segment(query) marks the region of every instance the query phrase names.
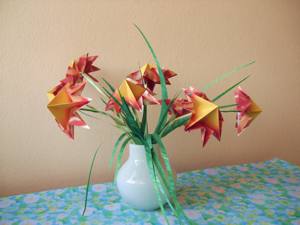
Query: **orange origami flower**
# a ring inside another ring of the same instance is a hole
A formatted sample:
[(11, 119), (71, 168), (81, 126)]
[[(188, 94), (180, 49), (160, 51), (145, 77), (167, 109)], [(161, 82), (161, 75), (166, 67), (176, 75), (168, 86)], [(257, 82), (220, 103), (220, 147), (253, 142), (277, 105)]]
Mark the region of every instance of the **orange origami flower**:
[(185, 131), (190, 131), (196, 129), (201, 129), (203, 145), (204, 147), (212, 134), (220, 141), (221, 135), (223, 118), (219, 110), (217, 105), (213, 103), (207, 98), (205, 94), (193, 88), (188, 88), (190, 89), (185, 89), (185, 93), (186, 93), (193, 103), (193, 108), (191, 117), (185, 127)]
[(85, 83), (81, 84), (77, 86), (72, 89), (70, 88), (70, 84), (68, 83), (56, 94), (50, 91), (48, 94), (49, 102), (47, 106), (50, 111), (53, 115), (59, 126), (65, 134), (66, 133), (70, 138), (74, 139), (74, 126), (87, 126), (87, 125), (80, 116), (77, 112), (79, 109), (90, 102), (90, 100), (86, 98), (80, 96), (77, 94), (81, 93)]
[[(128, 80), (124, 80), (121, 84), (119, 88), (115, 91), (114, 96), (118, 101), (122, 101), (120, 95), (125, 98), (125, 101), (132, 107), (137, 110), (141, 111), (143, 106), (142, 103), (142, 97), (146, 90), (145, 88)], [(118, 114), (121, 110), (121, 109), (119, 105), (111, 98), (108, 102), (106, 106), (106, 110), (109, 110), (114, 109)]]
[(258, 114), (262, 112), (262, 109), (244, 92), (241, 87), (237, 87), (239, 88), (235, 91), (235, 100), (237, 105), (236, 109), (240, 112), (237, 113), (237, 117), (236, 126), (238, 135), (240, 135), (244, 129), (248, 127), (258, 115)]

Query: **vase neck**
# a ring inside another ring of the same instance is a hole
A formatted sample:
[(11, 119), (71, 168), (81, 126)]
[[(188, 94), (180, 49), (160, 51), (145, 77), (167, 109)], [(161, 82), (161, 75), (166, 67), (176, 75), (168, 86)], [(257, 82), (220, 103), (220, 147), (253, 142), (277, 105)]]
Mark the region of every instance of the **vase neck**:
[(142, 145), (130, 144), (129, 147), (129, 160), (146, 160), (146, 154), (144, 145)]

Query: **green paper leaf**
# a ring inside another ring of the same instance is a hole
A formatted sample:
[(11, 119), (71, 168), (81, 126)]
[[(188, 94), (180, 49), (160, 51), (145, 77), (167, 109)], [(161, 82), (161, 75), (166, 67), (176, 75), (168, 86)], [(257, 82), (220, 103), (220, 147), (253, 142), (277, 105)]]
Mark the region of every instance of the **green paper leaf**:
[(156, 64), (156, 65), (160, 79), (162, 96), (162, 102), (160, 114), (159, 119), (157, 125), (157, 127), (164, 126), (166, 121), (166, 117), (164, 117), (165, 112), (167, 112), (167, 105), (165, 101), (166, 100), (168, 99), (168, 95), (165, 78), (162, 71), (160, 64), (156, 55), (150, 43), (147, 38), (139, 27), (135, 24), (134, 25), (137, 29), (143, 38), (149, 49)]
[(124, 151), (127, 145), (131, 139), (131, 137), (129, 137), (125, 139), (121, 147), (118, 155), (117, 162), (115, 170), (115, 176), (114, 176), (116, 180), (117, 175), (121, 165), (121, 161), (124, 153)]
[(153, 184), (156, 194), (159, 204), (161, 211), (168, 225), (169, 223), (169, 221), (166, 214), (161, 197), (161, 193), (159, 189), (158, 183), (158, 179), (155, 173), (155, 171), (153, 165), (152, 155), (151, 152), (153, 147), (152, 144), (151, 137), (149, 134), (146, 138), (145, 148), (146, 154), (146, 159), (148, 167)]
[(168, 175), (169, 187), (169, 192), (175, 205), (178, 215), (182, 215), (185, 219), (188, 224), (193, 224), (193, 223), (185, 214), (177, 198), (176, 193), (175, 182), (173, 177), (173, 173), (169, 160), (166, 149), (160, 138), (157, 134), (153, 134), (152, 136), (158, 145), (159, 145), (162, 156), (162, 158), (164, 161)]
[(122, 133), (124, 134), (121, 134), (115, 143), (113, 149), (111, 158), (109, 163), (109, 167), (111, 168), (113, 163), (114, 158), (117, 151), (119, 145), (122, 140), (126, 137), (127, 133)]
[(114, 85), (112, 85), (104, 78), (102, 78), (102, 79), (114, 94), (115, 90), (116, 89), (112, 86)]
[(166, 197), (167, 201), (168, 204), (175, 216), (178, 217), (177, 211), (176, 210), (173, 206), (169, 199), (170, 195), (168, 189), (169, 191), (169, 184), (168, 184), (164, 169), (163, 168), (159, 159), (158, 154), (153, 148), (152, 155), (152, 157), (155, 167), (157, 170), (159, 174), (159, 176), (162, 180), (163, 182), (163, 186), (159, 181), (159, 185), (162, 187), (163, 193), (163, 195)]
[(161, 132), (160, 137), (164, 137), (170, 133), (174, 130), (181, 126), (186, 124), (189, 120), (191, 116), (191, 114), (186, 114), (188, 115), (184, 115), (177, 118), (168, 124)]
[(158, 123), (155, 129), (154, 133), (160, 133), (162, 128), (166, 125), (166, 121), (165, 123), (162, 122), (167, 120), (167, 118), (168, 114), (170, 109), (173, 105), (175, 101), (178, 97), (180, 94), (181, 93), (177, 93), (171, 100), (169, 104), (168, 104), (166, 109), (162, 112), (162, 116), (161, 120), (159, 119)]
[(203, 92), (205, 92), (214, 85), (230, 76), (251, 65), (255, 63), (255, 61), (251, 61), (251, 62), (239, 66), (230, 71), (224, 73), (219, 76), (207, 84), (202, 88)]
[(246, 80), (251, 76), (249, 75), (247, 76), (240, 81), (235, 84), (229, 88), (227, 89), (223, 92), (217, 96), (212, 100), (213, 102), (217, 100), (233, 89)]
[(81, 108), (80, 111), (87, 111), (95, 113), (101, 114), (110, 118), (113, 120), (114, 120), (117, 125), (123, 126), (125, 125), (121, 119), (120, 119), (116, 116), (111, 115), (111, 114), (104, 111), (93, 109)]
[(85, 196), (84, 209), (82, 213), (82, 216), (84, 216), (86, 210), (88, 198), (89, 189), (91, 181), (91, 176), (94, 164), (94, 162), (98, 153), (98, 152), (100, 148), (100, 147), (99, 145), (95, 152), (93, 156), (89, 171), (88, 179), (86, 187)]
[(100, 118), (94, 116), (87, 113), (83, 111), (79, 110), (79, 113), (85, 116), (95, 119), (100, 120)]
[(128, 105), (127, 104), (124, 97), (122, 95), (121, 97), (122, 104), (121, 107), (122, 109), (125, 114), (125, 120), (127, 121), (127, 125), (131, 128), (132, 131), (135, 135), (136, 136), (142, 139), (143, 139), (143, 135), (139, 127), (137, 122), (134, 118), (134, 117), (131, 112)]

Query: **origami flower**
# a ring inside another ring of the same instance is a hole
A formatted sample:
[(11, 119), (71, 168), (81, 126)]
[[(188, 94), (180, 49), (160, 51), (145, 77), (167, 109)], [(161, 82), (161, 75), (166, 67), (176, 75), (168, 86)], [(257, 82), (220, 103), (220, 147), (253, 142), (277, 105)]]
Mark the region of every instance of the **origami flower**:
[(161, 104), (160, 103), (158, 99), (154, 97), (155, 93), (154, 93), (147, 88), (143, 94), (142, 97), (144, 101), (145, 102), (146, 102), (153, 105), (157, 104)]
[(59, 84), (49, 91), (48, 90), (47, 97), (48, 95), (48, 100), (51, 101), (59, 92), (61, 90), (68, 84), (68, 88), (71, 95), (80, 95), (82, 92), (86, 84), (86, 81), (82, 81), (81, 83), (76, 83), (72, 85), (70, 84), (72, 83), (68, 83), (66, 79), (62, 80), (61, 80)]
[(127, 76), (127, 80), (128, 80), (142, 86), (146, 89), (142, 96), (144, 100), (150, 104), (160, 104), (159, 100), (153, 96), (156, 94), (149, 88), (145, 85), (145, 81), (140, 69), (131, 73)]
[(238, 135), (240, 135), (245, 128), (249, 126), (258, 115), (258, 114), (262, 112), (261, 108), (243, 91), (241, 87), (237, 87), (239, 88), (235, 91), (235, 100), (237, 105), (236, 109), (240, 112), (237, 113), (237, 117), (236, 126)]
[[(219, 110), (217, 105), (209, 101), (205, 94), (203, 93), (198, 93), (198, 95), (194, 94), (189, 95), (189, 98), (192, 100), (193, 104), (193, 108), (191, 117), (189, 121), (185, 126), (185, 130), (188, 131), (196, 129), (201, 129), (203, 145), (204, 147), (212, 134), (220, 141), (221, 135), (223, 118)], [(204, 97), (197, 96), (200, 95)]]
[[(140, 85), (139, 85), (127, 80), (124, 80), (121, 84), (119, 88), (115, 91), (114, 96), (118, 101), (122, 101), (120, 95), (125, 98), (125, 101), (132, 107), (140, 111), (142, 110), (142, 100), (141, 98), (144, 93), (146, 89)], [(119, 113), (121, 110), (120, 106), (111, 98), (108, 102), (106, 106), (106, 110), (116, 109), (114, 110)]]
[(187, 114), (191, 112), (193, 108), (193, 102), (190, 101), (186, 99), (180, 98), (179, 98), (175, 100), (172, 106), (172, 110), (176, 117), (178, 117)]
[(191, 86), (188, 88), (183, 88), (183, 91), (189, 101), (192, 101), (192, 98), (190, 98), (194, 95), (201, 97), (205, 99), (208, 99), (206, 95), (202, 92), (195, 88)]
[(76, 111), (85, 105), (89, 103), (89, 99), (82, 97), (78, 95), (71, 95), (76, 94), (81, 91), (84, 85), (78, 86), (77, 89), (71, 89), (70, 84), (66, 84), (56, 95), (50, 95), (50, 101), (47, 106), (48, 108), (55, 118), (59, 126), (70, 138), (74, 139), (74, 126), (87, 126), (86, 124)]
[[(148, 64), (145, 64), (140, 70), (145, 82), (146, 83), (148, 88), (152, 91), (154, 90), (155, 84), (160, 84), (160, 78), (158, 72), (158, 70), (154, 67)], [(166, 69), (162, 69), (163, 74), (166, 82), (166, 84), (171, 84), (169, 80), (169, 78), (176, 76), (177, 74), (170, 70)]]
[(87, 54), (82, 56), (77, 60), (73, 61), (71, 65), (68, 68), (66, 78), (67, 76), (68, 82), (69, 82), (73, 84), (77, 82), (81, 82), (83, 79), (81, 73), (83, 73), (87, 74), (90, 78), (97, 82), (99, 81), (89, 73), (91, 73), (100, 70), (99, 68), (93, 65), (94, 61), (96, 60), (98, 56), (88, 56), (88, 54)]
[(141, 70), (136, 70), (138, 71), (135, 71), (131, 73), (128, 76), (127, 74), (127, 79), (133, 81), (138, 84), (140, 85), (144, 85), (143, 75), (141, 74)]
[[(145, 82), (150, 90), (154, 90), (155, 84), (160, 84), (160, 78), (158, 72), (156, 68), (151, 66), (148, 64), (145, 65), (145, 66), (141, 68), (141, 71), (143, 75)], [(169, 78), (176, 76), (177, 74), (170, 70), (166, 69), (162, 69), (163, 74), (165, 79), (166, 84), (169, 85), (171, 84), (169, 80)]]

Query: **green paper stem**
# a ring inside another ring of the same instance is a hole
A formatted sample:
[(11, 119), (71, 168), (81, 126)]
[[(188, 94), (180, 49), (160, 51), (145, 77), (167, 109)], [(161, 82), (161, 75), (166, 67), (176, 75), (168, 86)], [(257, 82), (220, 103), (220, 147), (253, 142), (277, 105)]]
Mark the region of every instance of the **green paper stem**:
[(106, 96), (104, 93), (98, 86), (90, 77), (85, 74), (82, 73), (82, 75), (94, 88), (96, 90), (103, 96)]
[(144, 135), (145, 135), (147, 126), (146, 127), (147, 123), (147, 106), (145, 103), (143, 106), (143, 112), (141, 126), (141, 130), (143, 134)]
[(235, 112), (236, 113), (241, 111), (235, 110), (220, 110), (220, 111), (225, 113), (230, 112)]
[(110, 89), (113, 93), (115, 92), (115, 88), (104, 78), (101, 78)]
[(162, 186), (164, 185), (164, 193), (163, 193), (167, 200), (167, 202), (169, 206), (175, 215), (177, 217), (178, 217), (176, 209), (173, 206), (169, 199), (170, 195), (168, 189), (169, 191), (169, 186), (167, 181), (166, 176), (160, 161), (157, 155), (157, 154), (153, 148), (153, 155), (152, 157), (155, 167), (157, 170), (163, 182), (163, 185), (159, 184)]
[(172, 199), (175, 205), (177, 212), (178, 215), (182, 215), (188, 224), (190, 224), (192, 223), (188, 217), (185, 214), (181, 207), (179, 202), (178, 201), (176, 194), (175, 181), (174, 181), (172, 169), (168, 158), (166, 149), (160, 138), (157, 134), (153, 134), (152, 136), (154, 139), (158, 144), (160, 148), (162, 156), (162, 158), (164, 161), (166, 168), (168, 176), (169, 186), (170, 189), (169, 189), (171, 196)]
[(85, 112), (81, 110), (79, 110), (79, 114), (80, 113), (85, 116), (95, 119), (100, 120), (100, 118), (96, 117)]
[(192, 114), (187, 114), (185, 115), (184, 115), (175, 119), (171, 122), (161, 131), (160, 136), (160, 137), (164, 137), (166, 136), (173, 131), (179, 127), (186, 124), (190, 119), (191, 115)]
[(160, 79), (161, 88), (162, 96), (162, 101), (160, 113), (158, 122), (155, 130), (158, 130), (165, 125), (166, 119), (167, 118), (163, 115), (168, 111), (166, 102), (164, 101), (168, 99), (168, 93), (167, 91), (165, 78), (162, 71), (160, 64), (156, 55), (150, 43), (147, 38), (139, 27), (135, 24), (134, 25), (139, 32), (140, 33), (149, 49), (156, 64), (156, 65)]
[(228, 108), (237, 106), (239, 104), (230, 104), (226, 105), (218, 106), (219, 109)]
[(146, 154), (146, 159), (148, 167), (153, 184), (156, 194), (159, 204), (161, 211), (168, 225), (170, 224), (168, 219), (162, 202), (161, 195), (158, 184), (157, 177), (154, 170), (153, 166), (153, 162), (152, 158), (151, 151), (153, 147), (152, 144), (151, 137), (149, 134), (146, 138), (145, 148)]

